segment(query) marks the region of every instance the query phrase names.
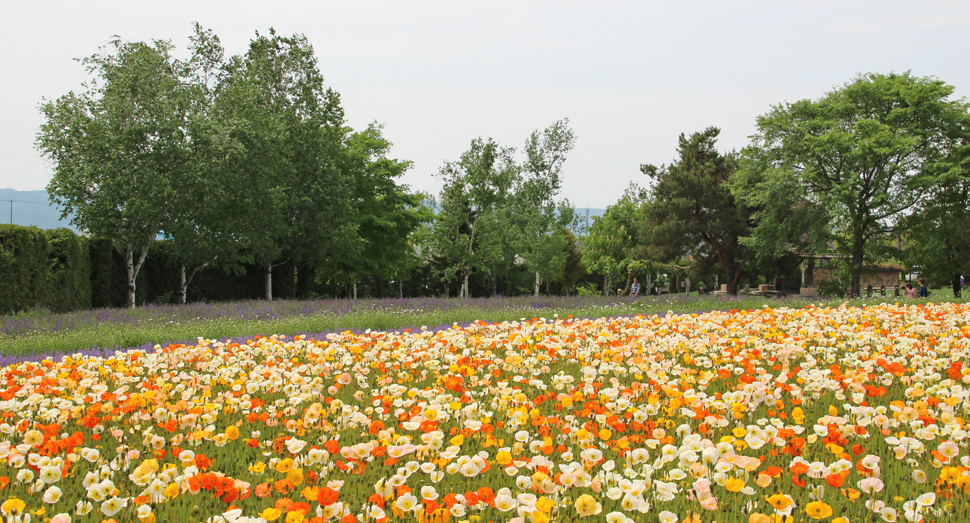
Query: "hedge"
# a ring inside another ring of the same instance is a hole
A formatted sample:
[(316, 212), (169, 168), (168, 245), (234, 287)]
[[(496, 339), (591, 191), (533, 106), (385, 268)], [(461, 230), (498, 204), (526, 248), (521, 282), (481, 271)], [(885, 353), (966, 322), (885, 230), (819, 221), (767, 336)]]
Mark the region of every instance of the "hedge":
[(86, 238), (77, 236), (69, 229), (61, 228), (46, 231), (47, 238), (50, 273), (44, 304), (49, 309), (54, 312), (63, 312), (91, 308), (92, 304), (91, 271), (88, 250), (89, 246)]
[(49, 260), (49, 245), (47, 236), (43, 230), (35, 227), (26, 227), (9, 225), (0, 225), (0, 281), (2, 285), (0, 292), (0, 312), (7, 314), (26, 310), (45, 303), (51, 272)]
[[(65, 312), (82, 309), (124, 307), (126, 302), (127, 277), (124, 258), (109, 240), (79, 236), (68, 229), (45, 230), (8, 224), (0, 226), (0, 314), (11, 314), (42, 307), (52, 312)], [(264, 268), (257, 265), (245, 264), (231, 272), (217, 267), (207, 267), (197, 272), (188, 289), (187, 302), (209, 301), (213, 302), (261, 299), (264, 295)], [(136, 304), (169, 304), (178, 302), (179, 266), (168, 241), (158, 240), (151, 248), (136, 281)], [(276, 299), (293, 299), (297, 292), (297, 267), (290, 261), (273, 268), (273, 294)], [(307, 290), (314, 296), (342, 296), (348, 289), (328, 281), (310, 281)], [(428, 289), (405, 282), (407, 295), (420, 294)], [(428, 279), (430, 275), (418, 275), (418, 280)]]

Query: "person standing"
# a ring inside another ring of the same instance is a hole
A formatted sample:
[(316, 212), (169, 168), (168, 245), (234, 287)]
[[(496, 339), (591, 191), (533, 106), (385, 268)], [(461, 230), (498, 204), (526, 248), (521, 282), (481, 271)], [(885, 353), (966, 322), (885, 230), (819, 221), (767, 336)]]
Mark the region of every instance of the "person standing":
[(640, 297), (641, 287), (637, 278), (634, 278), (633, 283), (630, 290), (630, 296), (635, 297)]
[(924, 298), (928, 297), (929, 293), (924, 278), (919, 278), (918, 281), (919, 285), (917, 294), (919, 298)]

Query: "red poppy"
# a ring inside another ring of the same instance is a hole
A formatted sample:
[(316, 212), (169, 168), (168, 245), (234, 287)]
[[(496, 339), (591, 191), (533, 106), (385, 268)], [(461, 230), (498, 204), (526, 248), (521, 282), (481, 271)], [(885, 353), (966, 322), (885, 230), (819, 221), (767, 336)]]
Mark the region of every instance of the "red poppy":
[(329, 506), (334, 504), (338, 500), (339, 494), (336, 490), (326, 486), (319, 489), (318, 496), (318, 500), (321, 505), (325, 506)]
[(828, 484), (835, 488), (841, 488), (844, 483), (845, 477), (840, 474), (830, 474), (826, 476), (826, 480)]

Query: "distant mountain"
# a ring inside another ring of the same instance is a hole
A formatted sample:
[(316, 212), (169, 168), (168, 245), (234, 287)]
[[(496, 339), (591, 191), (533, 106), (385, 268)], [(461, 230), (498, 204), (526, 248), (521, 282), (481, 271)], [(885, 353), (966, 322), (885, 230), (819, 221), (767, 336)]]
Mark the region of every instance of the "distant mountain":
[(36, 226), (43, 229), (68, 228), (77, 232), (76, 228), (70, 224), (68, 220), (60, 220), (60, 211), (57, 207), (50, 204), (46, 190), (22, 191), (11, 189), (0, 189), (0, 223), (11, 223), (24, 226)]
[[(60, 220), (60, 211), (57, 207), (50, 204), (46, 190), (22, 191), (11, 189), (0, 189), (0, 223), (11, 223), (26, 226), (36, 226), (42, 229), (51, 229), (65, 227), (77, 232), (77, 228), (71, 225), (68, 220)], [(575, 212), (579, 218), (581, 226), (585, 227), (587, 222), (592, 225), (594, 217), (600, 217), (605, 213), (605, 209), (593, 208), (576, 208)], [(11, 204), (13, 213), (11, 222)]]

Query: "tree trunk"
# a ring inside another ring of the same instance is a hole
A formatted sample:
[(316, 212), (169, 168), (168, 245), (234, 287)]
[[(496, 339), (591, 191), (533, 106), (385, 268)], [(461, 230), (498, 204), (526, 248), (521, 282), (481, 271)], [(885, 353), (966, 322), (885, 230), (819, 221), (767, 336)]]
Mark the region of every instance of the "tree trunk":
[(469, 272), (471, 271), (466, 271), (464, 275), (462, 287), (460, 294), (460, 298), (467, 299), (469, 296)]
[(305, 300), (309, 298), (310, 285), (313, 280), (314, 272), (314, 267), (309, 264), (302, 264), (297, 267), (297, 281), (296, 298)]
[(850, 293), (853, 297), (857, 297), (861, 296), (861, 278), (863, 255), (861, 240), (858, 240), (852, 256), (851, 267), (851, 284)]
[(685, 295), (688, 296), (690, 295), (690, 278), (686, 277), (684, 281), (685, 289)]
[(736, 266), (728, 265), (725, 267), (727, 287), (727, 291), (728, 295), (735, 296), (738, 294), (738, 284), (740, 275), (740, 271), (738, 271)]
[(272, 301), (273, 297), (272, 292), (272, 265), (269, 261), (265, 265), (265, 299), (268, 301)]
[(186, 268), (184, 264), (180, 263), (179, 266), (180, 279), (180, 283), (178, 299), (180, 304), (185, 305), (186, 303), (187, 285)]
[(136, 284), (135, 280), (136, 274), (135, 275), (133, 256), (133, 248), (129, 242), (126, 246), (126, 264), (127, 284), (126, 307), (134, 309), (136, 305), (135, 300)]
[(353, 300), (355, 300), (355, 302), (358, 298), (357, 286), (357, 282), (354, 282), (353, 285)]
[(198, 271), (208, 264), (204, 264), (193, 269), (190, 274), (186, 277), (186, 267), (180, 263), (180, 278), (179, 299), (179, 303), (183, 305), (187, 303), (187, 289), (195, 275)]
[(147, 256), (148, 246), (141, 251), (137, 265), (134, 261), (134, 253), (132, 244), (128, 242), (125, 249), (126, 259), (126, 269), (128, 281), (127, 289), (126, 306), (133, 309), (136, 305), (135, 297), (136, 289), (136, 278)]
[(603, 281), (603, 293), (604, 297), (609, 295), (609, 282), (608, 275), (604, 274)]
[(534, 296), (538, 297), (540, 292), (541, 278), (541, 274), (537, 271), (535, 274), (535, 287)]
[(647, 272), (646, 277), (646, 293), (644, 293), (648, 296), (652, 294), (652, 273)]
[(960, 273), (955, 273), (952, 283), (953, 292), (955, 298), (961, 298), (961, 290), (962, 288), (960, 279), (961, 277)]
[(402, 299), (403, 299), (403, 279), (399, 280), (399, 298)]

